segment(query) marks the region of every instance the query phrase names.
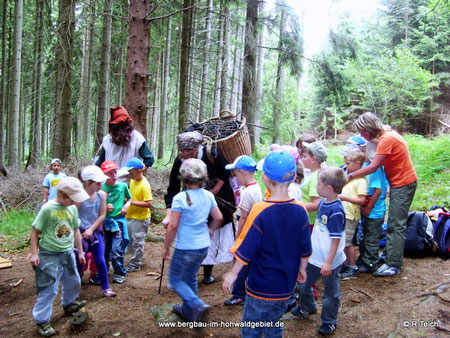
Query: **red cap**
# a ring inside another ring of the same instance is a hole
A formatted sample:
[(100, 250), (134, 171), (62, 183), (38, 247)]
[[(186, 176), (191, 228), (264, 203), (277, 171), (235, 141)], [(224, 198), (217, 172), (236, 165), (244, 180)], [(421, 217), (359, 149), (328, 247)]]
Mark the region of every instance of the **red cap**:
[(109, 160), (103, 162), (100, 167), (105, 174), (113, 170), (119, 169), (118, 165), (113, 161)]
[(115, 106), (117, 107), (113, 107), (110, 109), (111, 117), (109, 121), (109, 124), (119, 124), (125, 122), (132, 122), (132, 119), (125, 108), (121, 106)]

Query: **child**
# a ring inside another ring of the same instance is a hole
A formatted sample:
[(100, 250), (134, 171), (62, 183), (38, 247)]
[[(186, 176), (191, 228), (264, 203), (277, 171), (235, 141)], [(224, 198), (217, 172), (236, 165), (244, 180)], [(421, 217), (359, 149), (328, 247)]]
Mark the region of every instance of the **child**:
[[(343, 189), (342, 194), (338, 196), (343, 202), (346, 218), (345, 252), (347, 259), (347, 264), (341, 274), (341, 278), (345, 278), (354, 276), (358, 274), (358, 268), (356, 264), (356, 252), (355, 247), (353, 244), (353, 237), (357, 228), (358, 223), (361, 218), (360, 207), (364, 205), (367, 193), (368, 185), (367, 180), (363, 177), (351, 180)], [(365, 156), (360, 150), (355, 149), (346, 152), (344, 159), (346, 166), (346, 168), (349, 174), (361, 168), (364, 162)]]
[(108, 178), (101, 189), (107, 193), (106, 200), (107, 205), (106, 208), (107, 212), (104, 222), (105, 244), (105, 258), (107, 267), (111, 259), (114, 271), (113, 283), (122, 284), (126, 278), (126, 271), (124, 268), (124, 255), (129, 241), (127, 223), (125, 216), (131, 203), (131, 195), (127, 185), (122, 182), (117, 182), (117, 169), (119, 168), (114, 161), (104, 161), (101, 166), (102, 171)]
[(71, 314), (77, 311), (85, 305), (87, 301), (76, 301), (81, 287), (80, 278), (76, 270), (76, 265), (73, 248), (74, 244), (78, 250), (78, 258), (81, 263), (86, 262), (81, 241), (81, 236), (78, 227), (78, 212), (75, 203), (80, 203), (90, 197), (84, 190), (80, 181), (74, 177), (66, 177), (60, 181), (57, 187), (56, 199), (48, 202), (42, 207), (32, 225), (31, 238), (31, 263), (35, 269), (35, 277), (37, 292), (37, 300), (32, 312), (33, 318), (37, 325), (37, 331), (42, 336), (52, 336), (55, 332), (50, 323), (53, 307), (53, 302), (58, 292), (59, 283), (61, 280), (62, 288), (61, 304), (65, 314)]
[(333, 333), (336, 329), (340, 298), (340, 285), (339, 274), (341, 265), (345, 261), (344, 246), (345, 242), (343, 238), (345, 231), (345, 213), (341, 202), (337, 197), (348, 179), (342, 169), (337, 167), (328, 167), (321, 170), (318, 175), (317, 191), (323, 199), (320, 203), (311, 238), (313, 250), (306, 271), (307, 277), (306, 282), (297, 286), (300, 294), (300, 305), (291, 310), (294, 315), (306, 318), (317, 312), (317, 304), (314, 298), (312, 287), (321, 276), (325, 287), (323, 295), (321, 316), (322, 324), (318, 330), (319, 334), (327, 335)]
[(55, 158), (51, 160), (50, 168), (53, 172), (47, 174), (43, 182), (43, 187), (44, 187), (42, 204), (45, 204), (48, 200), (56, 199), (57, 186), (61, 179), (67, 177), (66, 174), (62, 173), (61, 170), (62, 163), (60, 159)]
[(146, 238), (151, 216), (150, 208), (152, 204), (152, 193), (150, 185), (143, 173), (144, 167), (144, 163), (139, 158), (132, 158), (127, 162), (126, 167), (122, 170), (127, 170), (131, 178), (130, 183), (130, 191), (132, 197), (128, 211), (127, 218), (128, 230), (130, 238), (130, 242), (128, 247), (131, 256), (126, 271), (128, 272), (132, 272), (141, 270), (142, 261), (144, 253), (145, 238)]
[[(368, 194), (371, 198), (367, 205), (365, 205), (361, 211), (363, 218), (363, 240), (360, 246), (360, 262), (358, 266), (360, 273), (372, 273), (376, 271), (376, 265), (378, 261), (379, 240), (382, 226), (386, 210), (386, 204), (385, 202), (387, 190), (389, 184), (386, 177), (383, 166), (379, 166), (377, 171), (368, 176), (369, 181)], [(366, 158), (370, 164), (376, 154), (377, 142), (369, 142), (366, 146)]]
[[(209, 307), (197, 296), (197, 282), (196, 275), (202, 262), (207, 255), (210, 238), (223, 221), (223, 217), (218, 207), (213, 194), (202, 187), (207, 180), (207, 166), (202, 160), (190, 158), (184, 161), (180, 168), (181, 179), (187, 188), (173, 197), (170, 219), (167, 229), (165, 241), (162, 253), (163, 259), (166, 260), (170, 258), (170, 246), (176, 236), (177, 238), (173, 255), (171, 261), (169, 275), (170, 286), (183, 300), (183, 304), (174, 306), (173, 311), (186, 321), (200, 321), (204, 313)], [(208, 215), (213, 218), (208, 230)]]
[(293, 198), (298, 201), (302, 201), (302, 184), (305, 177), (304, 172), (304, 168), (303, 163), (299, 160), (296, 165), (297, 167), (296, 176), (293, 182), (289, 185), (288, 192), (290, 197)]
[[(235, 159), (234, 163), (224, 166), (228, 170), (232, 170), (234, 175), (238, 180), (240, 185), (244, 187), (240, 194), (241, 198), (237, 210), (237, 215), (238, 227), (236, 235), (238, 238), (246, 221), (250, 210), (255, 203), (262, 201), (262, 195), (260, 187), (254, 178), (254, 174), (257, 164), (253, 158), (243, 155)], [(238, 278), (233, 287), (232, 297), (224, 302), (225, 305), (236, 305), (243, 304), (245, 299), (245, 281), (248, 275), (248, 264), (239, 273)]]
[(285, 312), (288, 306), (297, 279), (303, 282), (306, 278), (306, 272), (307, 260), (311, 253), (310, 233), (307, 212), (300, 202), (295, 201), (288, 196), (288, 186), (295, 176), (296, 168), (295, 160), (288, 152), (270, 152), (263, 162), (263, 180), (267, 188), (271, 193), (269, 200), (256, 203), (251, 209), (247, 220), (239, 237), (231, 250), (235, 256), (236, 260), (231, 270), (224, 277), (222, 288), (225, 292), (230, 292), (235, 281), (244, 265), (251, 264), (246, 284), (247, 297), (245, 302), (242, 319), (243, 322), (271, 322), (272, 327), (244, 327), (241, 332), (242, 336), (262, 336), (263, 331), (266, 337), (282, 335), (282, 327), (277, 323)]
[[(101, 190), (103, 182), (109, 179), (98, 166), (90, 165), (83, 169), (80, 176), (84, 184), (84, 187), (90, 198), (78, 206), (80, 222), (80, 230), (82, 237), (82, 243), (85, 254), (90, 252), (93, 257), (101, 286), (103, 296), (108, 297), (113, 297), (117, 294), (109, 288), (108, 273), (105, 258), (105, 250), (102, 230), (101, 227), (105, 218), (106, 212), (106, 194)], [(78, 270), (81, 277), (83, 274), (83, 265), (78, 263)]]

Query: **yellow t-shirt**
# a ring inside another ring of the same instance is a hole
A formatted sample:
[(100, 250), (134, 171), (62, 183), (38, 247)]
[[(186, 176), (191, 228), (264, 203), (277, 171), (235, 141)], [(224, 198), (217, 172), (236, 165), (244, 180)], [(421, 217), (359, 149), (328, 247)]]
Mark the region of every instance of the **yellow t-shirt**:
[[(349, 197), (356, 198), (360, 195), (367, 195), (368, 187), (368, 183), (365, 177), (357, 178), (352, 180), (346, 185), (344, 187), (341, 194)], [(361, 215), (360, 210), (361, 206), (344, 201), (342, 201), (347, 219), (351, 220), (355, 220), (359, 221), (361, 219)]]
[[(132, 179), (130, 181), (130, 189), (132, 200), (139, 201), (152, 201), (152, 194), (151, 187), (147, 179), (144, 176), (141, 181), (136, 181)], [(151, 215), (150, 208), (145, 208), (133, 205), (131, 205), (128, 210), (127, 218), (137, 219), (138, 220), (144, 220), (150, 218)]]

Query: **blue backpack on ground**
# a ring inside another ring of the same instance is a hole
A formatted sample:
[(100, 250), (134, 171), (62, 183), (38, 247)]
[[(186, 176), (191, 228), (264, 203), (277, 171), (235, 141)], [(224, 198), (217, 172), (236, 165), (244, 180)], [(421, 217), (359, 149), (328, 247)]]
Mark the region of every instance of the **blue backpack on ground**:
[(422, 212), (412, 212), (408, 214), (404, 249), (405, 253), (416, 255), (422, 255), (431, 253), (433, 245), (432, 230), (432, 224), (429, 218), (426, 213)]
[(437, 253), (445, 257), (450, 257), (450, 213), (440, 213), (438, 219), (433, 227), (433, 239), (437, 245)]

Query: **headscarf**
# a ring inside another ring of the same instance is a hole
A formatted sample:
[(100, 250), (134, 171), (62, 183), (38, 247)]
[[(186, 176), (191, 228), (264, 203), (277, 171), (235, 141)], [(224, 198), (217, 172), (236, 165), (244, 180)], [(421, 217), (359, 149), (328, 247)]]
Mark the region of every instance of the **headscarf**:
[(134, 121), (132, 119), (125, 108), (121, 106), (115, 106), (117, 107), (112, 107), (110, 110), (111, 118), (110, 116), (109, 124), (118, 124), (126, 122), (130, 122)]
[(194, 132), (187, 132), (177, 135), (177, 142), (178, 148), (180, 151), (185, 150), (194, 150), (198, 148), (198, 146), (202, 143), (203, 139), (203, 135), (201, 134), (197, 131), (192, 131)]

